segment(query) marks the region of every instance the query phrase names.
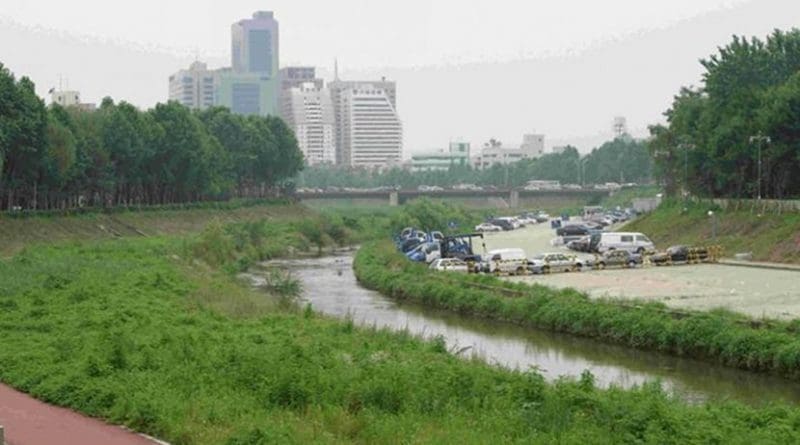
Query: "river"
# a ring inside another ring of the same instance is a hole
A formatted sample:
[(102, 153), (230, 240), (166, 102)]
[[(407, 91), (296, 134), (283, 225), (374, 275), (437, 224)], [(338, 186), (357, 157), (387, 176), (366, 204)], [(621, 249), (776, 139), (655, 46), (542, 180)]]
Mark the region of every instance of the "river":
[[(550, 381), (562, 376), (577, 377), (585, 370), (591, 371), (600, 387), (618, 386), (626, 388), (657, 380), (668, 390), (691, 402), (731, 399), (754, 405), (780, 401), (795, 403), (800, 402), (800, 383), (774, 376), (743, 371), (699, 361), (659, 353), (642, 351), (564, 334), (559, 334), (474, 318), (397, 302), (359, 285), (352, 271), (352, 253), (321, 257), (265, 262), (264, 267), (278, 267), (289, 270), (302, 284), (302, 304), (310, 303), (315, 311), (338, 318), (350, 317), (356, 324), (407, 331), (426, 338), (441, 336), (445, 339), (449, 350), (476, 355), (489, 363), (509, 368), (525, 369), (536, 368)], [(254, 269), (251, 273), (257, 283), (259, 271)]]

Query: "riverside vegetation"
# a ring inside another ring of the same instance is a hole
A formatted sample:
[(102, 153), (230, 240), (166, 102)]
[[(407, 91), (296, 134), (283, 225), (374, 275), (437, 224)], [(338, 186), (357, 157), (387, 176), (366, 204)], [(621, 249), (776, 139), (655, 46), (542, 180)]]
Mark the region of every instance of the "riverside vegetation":
[[(51, 246), (33, 245), (0, 262), (0, 380), (42, 399), (161, 437), (174, 444), (377, 443), (790, 443), (800, 441), (800, 411), (784, 406), (753, 408), (730, 402), (690, 406), (668, 396), (655, 384), (630, 390), (595, 388), (591, 374), (547, 384), (536, 370), (511, 371), (448, 355), (442, 340), (422, 341), (405, 333), (355, 327), (351, 320), (332, 320), (284, 303), (298, 288), (286, 282), (259, 294), (236, 280), (235, 273), (255, 261), (304, 249), (355, 241), (410, 217), (406, 215), (369, 217), (304, 215), (303, 219), (210, 224), (201, 234), (66, 242)], [(371, 274), (390, 269), (397, 273), (420, 272), (412, 280), (427, 285), (429, 278), (422, 269), (407, 269), (398, 262), (383, 264), (372, 246), (359, 255), (359, 270), (362, 276), (371, 251), (376, 262)]]

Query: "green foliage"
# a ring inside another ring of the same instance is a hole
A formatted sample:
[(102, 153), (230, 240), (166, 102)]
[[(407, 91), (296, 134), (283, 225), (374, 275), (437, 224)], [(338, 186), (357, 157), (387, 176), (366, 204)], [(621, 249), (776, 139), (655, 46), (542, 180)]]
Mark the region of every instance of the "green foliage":
[[(367, 244), (359, 250), (354, 265), (357, 277), (362, 284), (396, 298), (408, 300), (443, 309), (545, 329), (596, 338), (637, 348), (654, 350), (715, 361), (729, 366), (756, 371), (775, 372), (795, 379), (800, 378), (800, 344), (792, 323), (771, 321), (759, 327), (752, 325), (747, 317), (725, 312), (694, 312), (676, 319), (663, 304), (642, 303), (634, 307), (622, 305), (615, 301), (593, 300), (574, 289), (557, 290), (541, 286), (509, 283), (491, 276), (465, 275), (446, 276), (406, 260), (387, 242)], [(503, 290), (512, 290), (522, 294), (517, 297), (508, 297)]]
[[(390, 225), (391, 233), (397, 233), (405, 227), (413, 227), (427, 231), (438, 230), (444, 232), (454, 232), (471, 231), (472, 227), (479, 222), (479, 218), (459, 207), (451, 205), (445, 202), (431, 200), (427, 198), (421, 198), (406, 204), (399, 213), (394, 214), (391, 218)], [(455, 223), (455, 228), (450, 228), (450, 223)]]
[[(230, 276), (207, 266), (212, 261), (226, 268), (244, 255), (257, 255), (278, 246), (303, 244), (294, 221), (268, 221), (228, 225), (213, 222), (205, 233), (187, 238), (142, 238), (48, 246), (32, 246), (10, 259), (0, 260), (0, 380), (43, 400), (130, 427), (177, 444), (354, 443), (651, 443), (792, 443), (800, 440), (800, 412), (781, 406), (754, 409), (731, 403), (688, 405), (672, 399), (655, 384), (629, 390), (596, 388), (591, 374), (550, 384), (538, 373), (507, 370), (450, 356), (441, 338), (427, 343), (402, 333), (360, 328), (351, 319), (336, 321), (283, 305), (264, 305), (270, 296), (287, 298), (299, 291), (290, 276), (268, 272), (268, 286), (256, 292), (243, 287)], [(480, 300), (466, 289), (442, 288), (434, 298), (460, 298), (462, 307)], [(424, 267), (413, 266), (412, 287), (396, 287), (417, 293), (430, 285)], [(359, 216), (357, 221), (343, 220), (348, 230), (382, 221)], [(505, 304), (486, 298), (480, 309), (489, 315)], [(781, 359), (788, 364), (795, 357), (787, 347)], [(402, 269), (408, 263), (395, 257), (388, 260)], [(359, 276), (364, 277), (364, 256), (359, 255)], [(491, 277), (472, 277), (489, 284)], [(366, 260), (384, 261), (383, 255)], [(191, 255), (196, 250), (202, 262)]]
[(152, 110), (142, 111), (123, 101), (117, 104), (107, 97), (98, 110), (91, 112), (54, 105), (48, 109), (35, 93), (33, 84), (26, 77), (16, 81), (11, 73), (0, 64), (0, 190), (0, 208), (11, 210), (17, 207), (28, 210), (78, 209), (86, 207), (107, 208), (117, 206), (160, 205), (226, 199), (233, 197), (262, 197), (279, 195), (286, 182), (302, 168), (302, 156), (292, 131), (277, 117), (235, 116), (225, 109), (217, 108), (195, 113), (177, 103), (158, 104)]
[[(668, 126), (651, 126), (652, 141), (650, 147), (657, 165), (657, 174), (665, 183), (668, 196), (676, 196), (682, 187), (697, 196), (749, 198), (756, 197), (758, 186), (758, 148), (762, 153), (762, 196), (781, 199), (800, 195), (800, 157), (797, 147), (800, 136), (797, 125), (800, 115), (800, 29), (785, 32), (776, 30), (764, 40), (734, 36), (733, 41), (701, 63), (705, 69), (702, 86), (695, 88), (683, 88), (675, 98), (671, 107), (666, 113)], [(752, 138), (757, 135), (769, 137), (770, 143), (764, 138)]]
[(557, 443), (792, 443), (800, 439), (798, 410), (786, 407), (750, 408), (733, 403), (688, 406), (667, 396), (656, 384), (631, 390), (597, 389), (589, 373), (577, 381), (563, 379), (549, 385), (539, 373), (506, 370), (446, 355), (441, 340), (427, 343), (400, 333), (354, 327), (351, 321), (337, 321), (279, 309), (238, 317), (226, 316), (212, 309), (197, 295), (214, 294), (218, 300), (233, 299), (245, 291), (231, 283), (231, 277), (194, 269), (172, 258), (180, 249), (177, 239), (140, 239), (53, 247), (36, 247), (0, 263), (0, 326), (5, 344), (0, 350), (0, 379), (39, 398), (154, 435), (173, 443), (212, 444), (323, 443)]

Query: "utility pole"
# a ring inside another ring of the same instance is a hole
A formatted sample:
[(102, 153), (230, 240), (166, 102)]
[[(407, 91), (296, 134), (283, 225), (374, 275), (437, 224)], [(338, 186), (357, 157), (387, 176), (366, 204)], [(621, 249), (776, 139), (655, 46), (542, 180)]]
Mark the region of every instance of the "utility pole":
[(762, 196), (762, 146), (764, 143), (769, 144), (771, 143), (771, 138), (760, 133), (750, 137), (749, 140), (750, 143), (757, 143), (758, 154), (757, 157), (757, 200), (761, 202)]

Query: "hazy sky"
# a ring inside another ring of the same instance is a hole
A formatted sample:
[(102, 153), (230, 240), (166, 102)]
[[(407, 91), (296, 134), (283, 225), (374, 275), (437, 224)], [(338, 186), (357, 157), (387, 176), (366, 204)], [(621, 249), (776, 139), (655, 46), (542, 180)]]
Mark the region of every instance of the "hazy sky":
[(274, 10), (281, 27), (281, 64), (317, 65), (327, 76), (336, 56), (345, 78), (386, 75), (398, 81), (398, 107), (405, 126), (406, 153), (443, 145), (457, 136), (477, 144), (493, 136), (513, 145), (520, 142), (522, 133), (535, 130), (546, 134), (550, 143), (575, 142), (585, 151), (608, 135), (613, 115), (627, 115), (633, 133), (642, 134), (647, 125), (658, 120), (679, 86), (698, 82), (701, 71), (698, 61), (729, 41), (732, 34), (764, 35), (774, 28), (790, 28), (800, 17), (800, 1), (792, 0), (564, 0), (560, 1), (354, 0), (195, 1), (3, 0), (0, 4), (0, 61), (18, 75), (30, 75), (42, 94), (63, 75), (91, 102), (107, 95), (145, 107), (166, 99), (168, 76), (197, 57), (217, 67), (229, 62), (230, 24), (260, 9)]

